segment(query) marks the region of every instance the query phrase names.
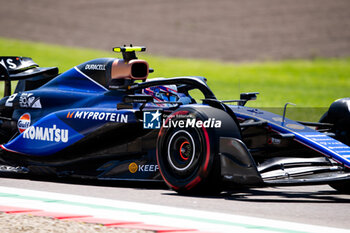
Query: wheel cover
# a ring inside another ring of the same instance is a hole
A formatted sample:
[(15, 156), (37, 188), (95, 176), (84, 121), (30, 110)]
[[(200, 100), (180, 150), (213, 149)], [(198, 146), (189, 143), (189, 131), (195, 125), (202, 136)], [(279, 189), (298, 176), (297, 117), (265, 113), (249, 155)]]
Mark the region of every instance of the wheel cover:
[(179, 130), (172, 135), (169, 141), (167, 150), (168, 154), (167, 159), (171, 168), (179, 172), (186, 171), (190, 168), (193, 163), (195, 158), (196, 148), (194, 140), (191, 134), (184, 130)]

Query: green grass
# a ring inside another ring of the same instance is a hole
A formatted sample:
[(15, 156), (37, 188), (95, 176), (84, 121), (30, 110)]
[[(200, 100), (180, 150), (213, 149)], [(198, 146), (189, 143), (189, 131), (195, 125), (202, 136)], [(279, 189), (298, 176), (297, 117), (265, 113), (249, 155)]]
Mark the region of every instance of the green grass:
[[(270, 62), (242, 63), (231, 63), (197, 59), (184, 59), (163, 57), (147, 55), (147, 54), (139, 54), (139, 58), (146, 59), (155, 71), (150, 77), (169, 77), (194, 75), (207, 77), (209, 86), (219, 99), (238, 99), (240, 92), (260, 92), (257, 101), (249, 103), (249, 106), (264, 107), (281, 107), (287, 102), (293, 102), (299, 107), (324, 107), (328, 106), (336, 99), (349, 96), (350, 82), (350, 58), (302, 60), (297, 60)], [(17, 56), (29, 56), (42, 67), (49, 66), (58, 66), (62, 72), (76, 65), (95, 58), (104, 57), (120, 57), (120, 55), (110, 52), (81, 48), (76, 48), (10, 39), (0, 38), (0, 56), (6, 56), (10, 55)]]

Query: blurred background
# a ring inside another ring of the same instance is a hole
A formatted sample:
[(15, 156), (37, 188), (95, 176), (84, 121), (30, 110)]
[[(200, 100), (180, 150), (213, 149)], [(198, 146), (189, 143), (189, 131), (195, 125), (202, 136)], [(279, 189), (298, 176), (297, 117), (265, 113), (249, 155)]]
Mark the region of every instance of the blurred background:
[(91, 48), (101, 49), (110, 51), (111, 47), (130, 43), (147, 46), (150, 53), (160, 55), (169, 56), (213, 59), (229, 61), (258, 61), (303, 58), (350, 56), (350, 0), (214, 0), (128, 0), (34, 0), (1, 0), (0, 15), (0, 36), (4, 37)]

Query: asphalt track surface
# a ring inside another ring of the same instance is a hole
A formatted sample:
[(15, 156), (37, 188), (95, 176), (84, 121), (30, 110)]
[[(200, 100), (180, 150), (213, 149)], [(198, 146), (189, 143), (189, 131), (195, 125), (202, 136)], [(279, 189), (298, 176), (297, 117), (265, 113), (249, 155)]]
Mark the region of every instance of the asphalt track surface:
[(101, 49), (110, 51), (112, 47), (130, 43), (147, 46), (148, 53), (169, 56), (227, 60), (232, 61), (271, 60), (298, 58), (331, 57), (350, 56), (350, 0), (215, 0), (132, 0), (128, 1), (122, 0), (37, 0), (33, 1), (13, 0), (0, 0), (0, 36), (5, 37), (67, 45)]
[(167, 206), (185, 208), (246, 216), (278, 220), (322, 226), (334, 227), (346, 229), (350, 229), (350, 196), (341, 194), (326, 185), (316, 186), (282, 187), (274, 188), (258, 188), (225, 192), (217, 196), (198, 197), (192, 196), (182, 196), (168, 189), (164, 185), (125, 183), (118, 183), (114, 182), (102, 183), (83, 183), (79, 180), (59, 182), (54, 180), (47, 180), (8, 178), (0, 178), (0, 186), (20, 188), (34, 190), (86, 196), (133, 202), (138, 203), (162, 205)]

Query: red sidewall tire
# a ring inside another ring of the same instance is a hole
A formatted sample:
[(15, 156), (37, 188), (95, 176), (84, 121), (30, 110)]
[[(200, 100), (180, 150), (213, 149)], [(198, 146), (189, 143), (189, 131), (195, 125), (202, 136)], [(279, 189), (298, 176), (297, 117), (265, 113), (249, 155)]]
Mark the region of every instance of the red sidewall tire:
[[(177, 116), (189, 117), (190, 116), (203, 121), (207, 120), (213, 116), (225, 122), (226, 128), (219, 129), (200, 127), (189, 128), (169, 127), (162, 127), (158, 135), (156, 155), (160, 173), (167, 185), (177, 192), (184, 193), (192, 193), (201, 192), (205, 190), (217, 189), (221, 178), (219, 155), (218, 156), (219, 146), (219, 140), (220, 136), (225, 136), (230, 135), (238, 137), (239, 131), (233, 119), (228, 114), (223, 111), (209, 107), (198, 108), (190, 107), (186, 107), (176, 111), (169, 116), (166, 121), (179, 121), (183, 118)], [(188, 148), (183, 148), (184, 142)], [(224, 131), (230, 131), (225, 135)]]

